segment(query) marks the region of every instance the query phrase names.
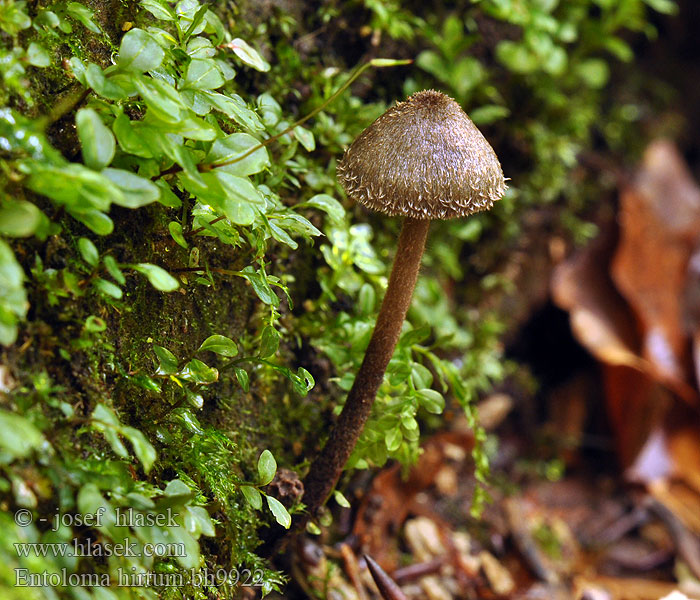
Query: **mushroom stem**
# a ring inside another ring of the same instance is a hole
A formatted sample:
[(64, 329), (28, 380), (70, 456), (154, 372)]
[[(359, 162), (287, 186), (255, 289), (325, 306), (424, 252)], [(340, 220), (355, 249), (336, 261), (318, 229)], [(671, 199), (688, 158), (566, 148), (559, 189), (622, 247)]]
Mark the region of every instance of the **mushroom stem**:
[(337, 420), (324, 447), (311, 466), (304, 483), (305, 491), (304, 500), (310, 515), (314, 515), (327, 498), (337, 482), (347, 461), (351, 454), (369, 416), (378, 390), (399, 338), (403, 322), (410, 305), (420, 266), (430, 223), (429, 219), (404, 218), (395, 258), (387, 289), (374, 330), (361, 365), (342, 411)]

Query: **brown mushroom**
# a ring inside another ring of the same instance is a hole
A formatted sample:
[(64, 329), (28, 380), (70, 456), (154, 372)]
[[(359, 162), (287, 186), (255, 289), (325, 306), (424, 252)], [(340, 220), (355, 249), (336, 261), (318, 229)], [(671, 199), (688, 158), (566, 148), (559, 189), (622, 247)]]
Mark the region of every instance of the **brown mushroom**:
[(448, 219), (466, 216), (490, 208), (504, 193), (506, 185), (500, 164), (491, 146), (457, 103), (443, 93), (427, 90), (415, 94), (389, 109), (357, 137), (347, 150), (337, 169), (338, 178), (349, 196), (365, 206), (392, 216), (405, 216), (387, 289), (368, 348), (342, 411), (323, 449), (312, 465), (304, 482), (305, 490), (304, 501), (311, 515), (324, 503), (337, 481), (362, 431), (398, 340), (414, 289), (431, 219)]

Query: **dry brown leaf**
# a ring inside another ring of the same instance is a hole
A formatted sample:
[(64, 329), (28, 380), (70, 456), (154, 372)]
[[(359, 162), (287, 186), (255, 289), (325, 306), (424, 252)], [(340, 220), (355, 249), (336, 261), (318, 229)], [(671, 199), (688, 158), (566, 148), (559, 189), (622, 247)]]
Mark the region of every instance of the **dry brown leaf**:
[(683, 326), (684, 308), (683, 302), (690, 259), (700, 236), (700, 189), (695, 185), (681, 156), (673, 144), (665, 141), (656, 141), (647, 148), (641, 169), (634, 184), (622, 192), (620, 212), (620, 240), (612, 264), (612, 277), (620, 291), (633, 308), (642, 325), (642, 355), (651, 365), (655, 378), (669, 386), (687, 401), (696, 402), (697, 395), (690, 384), (688, 345), (687, 336)]
[[(668, 439), (669, 453), (673, 459), (674, 471), (674, 476), (682, 480), (700, 495), (700, 421), (696, 415), (685, 406), (676, 406), (673, 410), (668, 420)], [(700, 502), (697, 509), (700, 515)]]
[(362, 582), (359, 565), (356, 557), (349, 545), (343, 543), (340, 547), (340, 552), (343, 559), (346, 573), (356, 592), (358, 600), (368, 600), (368, 597)]
[(645, 366), (637, 351), (639, 346), (636, 325), (624, 300), (615, 289), (607, 271), (614, 244), (614, 235), (609, 233), (601, 236), (589, 246), (557, 266), (553, 275), (551, 288), (554, 302), (561, 308), (569, 312), (573, 334), (588, 350), (602, 362), (614, 365), (622, 365), (644, 370)]
[[(605, 365), (606, 403), (622, 464), (635, 467), (629, 472), (636, 480), (646, 482), (668, 475), (671, 469), (654, 458), (649, 446), (639, 458), (651, 431), (663, 426), (669, 411), (675, 404), (669, 390), (697, 412), (687, 415), (688, 422), (700, 424), (697, 409), (700, 405), (695, 385), (700, 379), (700, 200), (700, 192), (676, 148), (670, 142), (658, 141), (649, 146), (635, 181), (622, 192), (619, 222), (619, 243), (610, 233), (559, 266), (553, 276), (552, 291), (554, 302), (569, 312), (573, 331), (578, 340)], [(674, 445), (694, 457), (691, 468), (682, 468), (689, 461), (677, 451), (667, 447), (663, 452), (676, 475), (684, 478), (694, 487), (700, 486), (697, 468), (700, 455), (700, 437), (695, 433), (681, 437)], [(691, 367), (694, 359), (696, 375)]]
[(453, 453), (455, 445), (468, 453), (473, 445), (473, 438), (469, 432), (443, 432), (426, 441), (422, 446), (423, 452), (418, 462), (412, 469), (406, 481), (401, 476), (400, 466), (396, 465), (380, 472), (374, 479), (370, 490), (366, 495), (359, 507), (353, 531), (364, 551), (371, 555), (386, 571), (392, 572), (398, 564), (398, 553), (395, 536), (408, 516), (410, 510), (419, 510), (414, 501), (418, 493), (433, 485), (436, 475), (446, 460), (448, 453)]
[[(607, 413), (615, 434), (616, 449), (622, 465), (626, 467), (634, 463), (653, 429), (660, 426), (673, 399), (669, 391), (657, 384), (645, 373), (623, 366), (605, 366), (603, 370)], [(644, 476), (639, 479), (645, 481), (654, 478)]]

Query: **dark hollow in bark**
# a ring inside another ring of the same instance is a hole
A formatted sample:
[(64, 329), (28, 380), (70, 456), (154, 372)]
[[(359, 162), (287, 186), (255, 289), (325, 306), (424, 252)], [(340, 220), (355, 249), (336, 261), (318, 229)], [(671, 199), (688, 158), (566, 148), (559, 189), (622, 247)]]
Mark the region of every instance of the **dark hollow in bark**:
[(308, 509), (309, 515), (313, 516), (329, 495), (339, 478), (344, 466), (351, 454), (369, 416), (379, 387), (400, 335), (402, 325), (410, 305), (420, 266), (430, 221), (406, 218), (403, 224), (387, 290), (378, 316), (374, 330), (361, 365), (342, 411), (337, 420), (322, 451), (312, 464), (304, 483), (305, 490), (304, 501)]

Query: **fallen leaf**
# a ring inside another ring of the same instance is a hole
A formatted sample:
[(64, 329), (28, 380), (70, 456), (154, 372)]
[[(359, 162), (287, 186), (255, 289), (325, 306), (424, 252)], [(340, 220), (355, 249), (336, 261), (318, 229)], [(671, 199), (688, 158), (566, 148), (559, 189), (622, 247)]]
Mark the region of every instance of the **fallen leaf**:
[(569, 312), (572, 330), (579, 342), (601, 361), (608, 364), (629, 366), (643, 371), (646, 365), (638, 353), (639, 342), (636, 325), (627, 304), (616, 290), (609, 276), (607, 267), (614, 247), (615, 235), (608, 231), (587, 247), (557, 266), (553, 274), (551, 287), (553, 300), (561, 308)]
[(633, 185), (622, 192), (620, 203), (620, 240), (613, 259), (611, 273), (618, 289), (630, 304), (642, 324), (642, 356), (651, 366), (654, 377), (671, 388), (688, 402), (696, 403), (697, 395), (690, 384), (688, 345), (688, 340), (683, 325), (684, 310), (683, 299), (690, 259), (700, 237), (700, 190), (693, 181), (681, 156), (673, 144), (666, 141), (658, 141), (651, 144), (645, 152), (642, 165)]

